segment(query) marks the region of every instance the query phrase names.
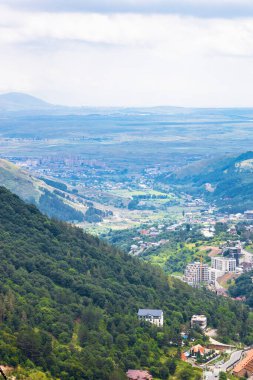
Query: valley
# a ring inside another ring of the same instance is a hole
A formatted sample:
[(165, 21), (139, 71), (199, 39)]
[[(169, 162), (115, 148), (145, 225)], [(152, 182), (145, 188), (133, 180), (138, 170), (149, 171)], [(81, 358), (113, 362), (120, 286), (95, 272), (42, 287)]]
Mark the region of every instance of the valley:
[[(132, 368), (146, 370), (154, 379), (197, 380), (203, 375), (210, 380), (224, 371), (225, 364), (241, 353), (236, 363), (242, 361), (253, 338), (252, 307), (253, 225), (250, 211), (253, 207), (251, 196), (253, 190), (251, 150), (253, 114), (252, 109), (188, 109), (168, 107), (141, 109), (98, 109), (55, 107), (36, 101), (33, 109), (25, 107), (19, 97), (13, 102), (2, 103), (0, 126), (0, 194), (1, 206), (0, 245), (2, 264), (0, 283), (1, 320), (0, 359), (17, 379), (46, 380), (123, 380)], [(145, 321), (139, 319), (139, 311), (163, 315), (165, 324), (157, 327), (150, 324), (150, 313)], [(207, 321), (207, 331), (191, 326), (192, 317), (204, 316)], [(226, 376), (234, 380), (233, 369), (228, 369)], [(228, 261), (235, 265), (227, 270), (223, 268)]]

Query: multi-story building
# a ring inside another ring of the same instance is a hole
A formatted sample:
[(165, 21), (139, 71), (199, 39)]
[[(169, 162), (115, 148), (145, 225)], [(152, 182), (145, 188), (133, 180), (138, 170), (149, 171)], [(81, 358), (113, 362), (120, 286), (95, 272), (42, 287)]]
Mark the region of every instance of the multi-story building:
[(191, 326), (192, 328), (196, 326), (199, 326), (202, 330), (206, 329), (207, 325), (207, 317), (204, 315), (193, 315), (191, 319)]
[(221, 271), (213, 268), (209, 268), (209, 283), (214, 285), (216, 284), (216, 280), (220, 277), (224, 275), (224, 272)]
[(246, 219), (251, 220), (253, 219), (253, 210), (248, 210), (244, 212), (244, 215)]
[(227, 242), (226, 246), (223, 247), (223, 256), (228, 256), (236, 259), (236, 265), (239, 266), (240, 257), (242, 254), (242, 248), (240, 240), (232, 241), (231, 240)]
[(216, 256), (218, 257), (212, 257), (211, 260), (211, 267), (219, 271), (224, 273), (231, 272), (235, 272), (236, 270), (236, 259), (227, 257), (222, 257)]
[(196, 287), (200, 286), (202, 284), (207, 284), (209, 280), (208, 267), (208, 265), (200, 262), (195, 262), (187, 265), (184, 275), (184, 281), (188, 283), (190, 285)]
[(159, 327), (162, 327), (163, 325), (164, 320), (163, 317), (163, 312), (162, 310), (152, 309), (139, 309), (138, 314), (139, 321), (140, 320), (149, 322)]

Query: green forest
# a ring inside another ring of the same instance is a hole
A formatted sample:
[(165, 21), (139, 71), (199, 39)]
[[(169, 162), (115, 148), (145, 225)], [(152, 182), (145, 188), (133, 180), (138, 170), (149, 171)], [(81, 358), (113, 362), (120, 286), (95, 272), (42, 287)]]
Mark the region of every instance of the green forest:
[[(147, 369), (158, 379), (166, 379), (177, 371), (180, 348), (180, 332), (188, 326), (192, 314), (203, 313), (208, 317), (208, 325), (218, 329), (219, 338), (225, 342), (238, 341), (250, 344), (253, 338), (253, 322), (247, 305), (217, 296), (209, 291), (193, 289), (180, 281), (166, 276), (161, 269), (130, 256), (96, 238), (86, 234), (80, 229), (49, 218), (41, 214), (35, 206), (26, 204), (17, 197), (4, 188), (0, 188), (0, 252), (1, 256), (0, 279), (0, 364), (21, 368), (17, 379), (28, 379), (26, 373), (32, 373), (29, 379), (94, 380), (119, 380), (125, 378), (124, 373), (128, 368)], [(138, 308), (161, 308), (165, 315), (165, 326), (160, 329), (137, 320)], [(191, 368), (181, 375), (182, 379), (195, 379), (195, 371)], [(35, 370), (48, 374), (31, 376)]]
[(245, 300), (248, 305), (252, 308), (253, 308), (253, 271), (252, 271), (242, 275), (236, 279), (234, 284), (230, 286), (229, 291), (230, 295), (233, 297), (245, 297)]

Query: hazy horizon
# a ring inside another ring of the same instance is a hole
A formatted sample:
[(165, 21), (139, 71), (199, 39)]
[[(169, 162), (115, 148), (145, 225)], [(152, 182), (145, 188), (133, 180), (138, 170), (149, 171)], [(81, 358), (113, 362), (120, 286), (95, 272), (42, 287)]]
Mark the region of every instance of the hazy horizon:
[(123, 108), (121, 109), (136, 108), (145, 108), (149, 109), (156, 108), (166, 108), (199, 109), (236, 109), (252, 109), (253, 106), (244, 107), (240, 106), (215, 107), (209, 106), (210, 107), (192, 106), (186, 106), (166, 104), (148, 105), (141, 104), (139, 105), (89, 105), (85, 104), (75, 105), (55, 103), (51, 103), (48, 99), (44, 98), (38, 96), (33, 94), (20, 91), (12, 91), (10, 92), (0, 92), (0, 97), (7, 95), (22, 95), (30, 97), (46, 103), (50, 106), (61, 107), (92, 108), (107, 108), (118, 109)]
[(179, 0), (176, 5), (173, 1), (164, 2), (159, 0), (140, 1), (136, 4), (129, 0), (113, 1), (77, 1), (70, 2), (59, 0), (54, 2), (35, 0), (0, 0), (0, 49), (1, 53), (0, 72), (0, 92), (21, 92), (28, 93), (54, 104), (81, 106), (145, 107), (166, 105), (184, 107), (253, 107), (253, 5), (250, 1), (226, 0), (212, 2), (212, 7), (207, 0)]

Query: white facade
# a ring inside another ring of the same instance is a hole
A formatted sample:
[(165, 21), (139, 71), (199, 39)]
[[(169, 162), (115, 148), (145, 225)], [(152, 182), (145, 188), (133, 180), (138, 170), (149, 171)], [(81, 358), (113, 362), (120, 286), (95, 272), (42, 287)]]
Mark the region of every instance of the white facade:
[(251, 220), (253, 219), (253, 210), (249, 210), (244, 212), (244, 217), (245, 215), (246, 219)]
[(163, 312), (162, 310), (150, 309), (139, 309), (138, 314), (138, 316), (139, 320), (148, 322), (153, 324), (157, 326), (158, 327), (163, 327), (164, 319)]
[(221, 271), (213, 268), (209, 268), (209, 281), (211, 284), (215, 284), (217, 279), (223, 275), (224, 275), (224, 272)]
[(212, 257), (211, 262), (211, 263), (212, 268), (224, 273), (231, 272), (235, 272), (236, 270), (236, 259), (232, 258), (218, 257)]
[(206, 329), (207, 325), (207, 317), (204, 315), (193, 315), (191, 319), (191, 326), (192, 328), (196, 326), (199, 326), (202, 330)]
[(208, 283), (209, 279), (208, 266), (209, 265), (198, 262), (194, 262), (187, 265), (184, 275), (184, 281), (188, 283), (189, 285), (194, 286), (199, 286), (203, 283)]

